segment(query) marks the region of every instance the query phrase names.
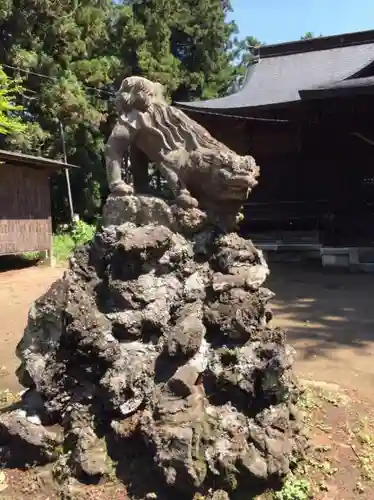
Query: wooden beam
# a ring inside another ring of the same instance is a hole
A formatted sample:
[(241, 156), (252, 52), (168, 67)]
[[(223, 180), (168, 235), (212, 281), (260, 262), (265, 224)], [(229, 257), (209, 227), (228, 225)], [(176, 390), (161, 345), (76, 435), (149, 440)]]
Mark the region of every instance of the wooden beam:
[(366, 137), (362, 134), (358, 132), (352, 132), (351, 134), (359, 138), (373, 146), (374, 146), (374, 140), (370, 139)]

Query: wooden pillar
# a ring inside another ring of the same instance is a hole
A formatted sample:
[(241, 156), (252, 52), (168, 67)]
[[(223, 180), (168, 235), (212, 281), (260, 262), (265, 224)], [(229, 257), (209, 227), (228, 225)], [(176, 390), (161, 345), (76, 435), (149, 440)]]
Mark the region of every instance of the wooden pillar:
[(53, 236), (51, 232), (50, 237), (50, 243), (49, 248), (44, 250), (40, 252), (40, 257), (43, 264), (50, 267), (54, 267), (56, 264), (56, 259), (54, 255), (53, 246)]

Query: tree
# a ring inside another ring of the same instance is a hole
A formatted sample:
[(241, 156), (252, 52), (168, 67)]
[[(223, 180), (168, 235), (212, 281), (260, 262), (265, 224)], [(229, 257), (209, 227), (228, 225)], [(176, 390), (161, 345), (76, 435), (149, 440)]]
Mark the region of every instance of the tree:
[(301, 35), (301, 40), (305, 40), (314, 38), (314, 36), (313, 32), (306, 32), (302, 37)]
[(252, 36), (248, 36), (243, 40), (236, 39), (234, 40), (236, 68), (236, 77), (234, 85), (232, 91), (238, 91), (244, 83), (244, 79), (250, 66), (255, 63), (258, 59), (255, 55), (255, 50), (260, 48), (262, 44), (258, 39)]
[(14, 104), (17, 95), (23, 90), (19, 83), (10, 79), (9, 78), (0, 65), (0, 133), (5, 135), (9, 134), (20, 133), (25, 130), (25, 126), (22, 122), (20, 117), (18, 114), (22, 109), (22, 107)]
[(134, 55), (134, 71), (151, 79), (155, 79), (164, 84), (174, 100), (207, 99), (224, 94), (235, 76), (235, 68), (232, 63), (234, 54), (232, 36), (236, 30), (235, 24), (226, 20), (226, 15), (230, 7), (229, 2), (223, 3), (219, 0), (149, 0), (145, 2), (133, 2), (134, 24), (144, 27), (142, 33), (137, 32), (138, 37)]
[[(317, 38), (317, 36), (312, 32), (306, 32), (301, 38), (301, 40), (305, 40), (310, 39)], [(324, 35), (320, 34), (318, 37), (322, 37)]]
[(234, 63), (235, 54), (233, 37), (237, 32), (236, 23), (227, 21), (227, 13), (231, 5), (227, 2), (223, 5), (221, 0), (179, 0), (179, 8), (172, 27), (171, 50), (180, 63), (181, 82), (173, 97), (178, 100), (199, 99), (208, 99), (218, 97), (225, 94), (234, 81), (236, 74), (236, 69)]
[[(51, 0), (14, 0), (0, 15), (0, 61), (21, 70), (14, 70), (14, 76), (23, 76), (26, 90), (24, 97), (24, 119), (28, 126), (29, 134), (11, 139), (10, 146), (15, 150), (57, 158), (62, 158), (62, 152), (59, 122), (64, 125), (68, 160), (81, 168), (72, 173), (72, 184), (75, 207), (80, 214), (91, 218), (101, 204), (100, 188), (105, 178), (102, 155), (110, 94), (113, 89), (111, 85), (120, 71), (121, 61), (110, 51), (111, 22), (116, 16), (116, 5), (110, 0), (89, 0), (56, 2)], [(61, 216), (68, 213), (65, 180), (62, 176), (55, 181), (52, 201), (55, 215)]]
[[(68, 161), (81, 167), (72, 172), (72, 186), (75, 209), (82, 217), (91, 218), (99, 212), (102, 196), (107, 193), (103, 155), (104, 144), (113, 123), (113, 96), (121, 80), (130, 74), (140, 75), (157, 80), (165, 85), (170, 97), (179, 100), (209, 98), (224, 95), (238, 74), (234, 38), (236, 27), (226, 16), (231, 4), (217, 0), (63, 0), (3, 0), (0, 9), (0, 63), (6, 64), (12, 78), (23, 77), (25, 90), (15, 104), (23, 104), (22, 118), (26, 126), (25, 133), (9, 136), (6, 146), (15, 150), (55, 158), (62, 158), (60, 122), (64, 128)], [(62, 219), (68, 212), (65, 180), (63, 176), (55, 178), (52, 199), (55, 219)]]

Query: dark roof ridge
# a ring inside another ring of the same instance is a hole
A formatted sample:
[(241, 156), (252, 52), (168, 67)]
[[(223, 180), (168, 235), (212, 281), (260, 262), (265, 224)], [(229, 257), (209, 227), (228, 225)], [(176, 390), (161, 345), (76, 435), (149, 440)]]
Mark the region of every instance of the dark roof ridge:
[(364, 44), (374, 42), (374, 30), (367, 30), (358, 32), (348, 33), (326, 36), (312, 38), (310, 39), (284, 42), (277, 44), (264, 45), (255, 49), (254, 53), (261, 58), (273, 57), (277, 56), (307, 52), (325, 50), (347, 46)]
[(373, 76), (359, 78), (342, 80), (333, 82), (323, 85), (312, 86), (309, 88), (300, 89), (299, 94), (301, 98), (307, 100), (309, 99), (335, 97), (353, 95), (374, 95), (374, 76)]
[(370, 77), (365, 77), (350, 79), (337, 80), (326, 84), (322, 84), (311, 86), (310, 88), (300, 89), (299, 93), (300, 92), (312, 90), (322, 90), (330, 88), (348, 88), (357, 87), (374, 86), (374, 76), (368, 76)]

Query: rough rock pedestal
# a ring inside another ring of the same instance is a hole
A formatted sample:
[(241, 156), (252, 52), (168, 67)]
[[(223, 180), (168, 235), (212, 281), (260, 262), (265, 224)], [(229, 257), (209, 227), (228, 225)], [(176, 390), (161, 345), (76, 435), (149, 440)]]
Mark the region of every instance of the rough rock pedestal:
[[(41, 438), (30, 443), (30, 434), (23, 432), (16, 438), (39, 450), (41, 462), (57, 459), (52, 447), (64, 450), (69, 475), (95, 479), (110, 474), (107, 443), (115, 438), (117, 459), (126, 461), (128, 436), (132, 434), (144, 443), (144, 451), (158, 470), (164, 484), (183, 491), (190, 499), (198, 491), (204, 492), (214, 483), (229, 491), (237, 486), (284, 477), (289, 471), (291, 462), (304, 453), (305, 442), (295, 404), (299, 393), (292, 373), (293, 351), (285, 342), (284, 331), (268, 327), (271, 314), (268, 303), (274, 294), (262, 286), (269, 272), (261, 251), (235, 233), (220, 233), (208, 224), (199, 212), (183, 213), (160, 199), (142, 196), (113, 197), (108, 198), (104, 211), (104, 225), (91, 243), (77, 250), (66, 273), (31, 307), (27, 329), (16, 351), (22, 362), (18, 372), (19, 379), (29, 390), (24, 397), (24, 408), (0, 418), (1, 433), (15, 433), (9, 419), (23, 419), (23, 425), (38, 426)], [(47, 426), (61, 425), (62, 434), (52, 435)]]

